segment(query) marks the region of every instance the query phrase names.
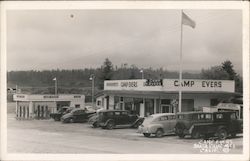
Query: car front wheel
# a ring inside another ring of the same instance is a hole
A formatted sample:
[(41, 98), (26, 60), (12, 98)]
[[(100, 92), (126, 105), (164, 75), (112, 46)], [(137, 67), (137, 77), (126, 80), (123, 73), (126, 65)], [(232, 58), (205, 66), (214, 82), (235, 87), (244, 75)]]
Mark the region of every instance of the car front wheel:
[(74, 119), (72, 118), (70, 118), (69, 121), (70, 123), (74, 123)]
[(96, 122), (92, 124), (93, 128), (97, 128), (98, 126), (97, 122)]
[(112, 130), (114, 127), (115, 126), (113, 122), (108, 122), (107, 126), (106, 127), (107, 129)]
[(185, 134), (181, 133), (179, 134), (178, 135), (179, 138), (184, 138), (185, 136)]

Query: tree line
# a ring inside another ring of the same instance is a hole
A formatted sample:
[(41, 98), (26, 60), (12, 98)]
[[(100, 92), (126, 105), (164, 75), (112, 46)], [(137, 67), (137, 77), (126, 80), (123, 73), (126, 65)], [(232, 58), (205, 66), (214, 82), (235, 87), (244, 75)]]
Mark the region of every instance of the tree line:
[[(161, 78), (170, 79), (175, 79), (179, 78), (179, 71), (172, 71), (161, 69), (163, 68), (154, 69), (150, 67), (148, 68), (139, 68), (135, 65), (124, 64), (120, 67), (114, 66), (110, 60), (106, 58), (102, 65), (98, 68), (72, 69), (74, 70), (45, 70), (41, 71), (37, 70), (21, 71), (11, 71), (7, 72), (7, 83), (8, 87), (14, 87), (17, 85), (24, 93), (41, 94), (54, 94), (54, 83), (53, 78), (57, 77), (58, 89), (58, 93), (76, 93), (85, 94), (86, 96), (91, 95), (91, 83), (90, 76), (94, 73), (95, 89), (96, 92), (103, 89), (104, 80), (113, 80), (136, 79), (142, 79), (142, 69), (143, 71), (143, 77), (146, 79), (163, 79)], [(235, 80), (236, 87), (236, 92), (242, 93), (242, 77), (238, 74), (237, 74), (233, 68), (233, 64), (228, 59), (217, 66), (213, 66), (208, 69), (203, 69), (199, 72), (195, 73), (185, 72), (183, 74), (183, 79), (212, 79), (219, 80), (217, 79), (228, 80)]]

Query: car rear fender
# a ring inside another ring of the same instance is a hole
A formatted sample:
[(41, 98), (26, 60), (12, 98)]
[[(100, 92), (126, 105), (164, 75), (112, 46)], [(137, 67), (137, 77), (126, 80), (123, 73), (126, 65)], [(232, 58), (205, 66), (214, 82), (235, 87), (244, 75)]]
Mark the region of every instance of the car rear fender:
[(159, 124), (153, 124), (148, 127), (148, 128), (151, 133), (155, 133), (158, 129), (162, 129), (164, 132), (164, 128), (163, 125)]
[(140, 120), (143, 124), (144, 118), (139, 118), (136, 120), (135, 121), (132, 125), (132, 126), (139, 122)]
[(229, 129), (225, 126), (221, 125), (222, 126), (218, 126), (217, 131), (221, 130), (222, 129), (228, 130)]
[(105, 122), (104, 126), (105, 126), (110, 122), (114, 122), (114, 120), (113, 119), (109, 119)]

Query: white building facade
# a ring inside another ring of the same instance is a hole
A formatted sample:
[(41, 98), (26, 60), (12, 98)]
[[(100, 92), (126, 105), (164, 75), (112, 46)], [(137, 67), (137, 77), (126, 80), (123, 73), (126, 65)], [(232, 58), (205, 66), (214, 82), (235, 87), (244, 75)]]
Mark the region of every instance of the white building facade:
[(83, 108), (85, 105), (85, 96), (83, 95), (74, 94), (68, 95), (35, 95), (19, 94), (15, 94), (14, 93), (13, 98), (16, 103), (16, 118), (23, 119), (48, 119), (51, 112), (52, 113), (57, 112), (61, 107), (65, 106), (79, 108)]
[(146, 80), (147, 79), (138, 79), (136, 80), (110, 80), (104, 82), (104, 90), (101, 95), (97, 96), (96, 103), (97, 107), (101, 107), (105, 109), (119, 109), (128, 110), (141, 116), (146, 116), (150, 114), (159, 113), (172, 113), (179, 112), (178, 106), (179, 91), (181, 87), (182, 95), (182, 104), (181, 111), (196, 111), (200, 110), (203, 106), (212, 106), (216, 105), (221, 101), (237, 95), (235, 92), (235, 82), (230, 80), (212, 80), (190, 79), (183, 79), (180, 87), (179, 83), (179, 79)]

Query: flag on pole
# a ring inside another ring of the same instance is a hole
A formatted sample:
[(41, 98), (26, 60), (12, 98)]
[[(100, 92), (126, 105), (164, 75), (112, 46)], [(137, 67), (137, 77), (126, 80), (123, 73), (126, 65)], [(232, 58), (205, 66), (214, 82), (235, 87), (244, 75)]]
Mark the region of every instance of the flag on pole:
[(56, 77), (52, 80), (55, 81), (57, 80)]
[(189, 26), (193, 28), (195, 28), (196, 24), (195, 21), (194, 21), (183, 12), (182, 13), (182, 24), (185, 25)]

